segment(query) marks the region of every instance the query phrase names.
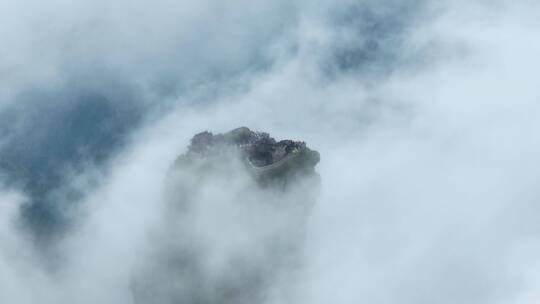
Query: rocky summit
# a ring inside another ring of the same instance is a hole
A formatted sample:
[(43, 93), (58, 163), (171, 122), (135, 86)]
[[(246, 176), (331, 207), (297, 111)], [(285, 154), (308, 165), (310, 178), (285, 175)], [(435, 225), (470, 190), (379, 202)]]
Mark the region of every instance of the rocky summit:
[(320, 158), (318, 152), (308, 148), (305, 142), (290, 140), (277, 141), (268, 134), (243, 127), (222, 134), (213, 134), (207, 131), (194, 135), (186, 152), (179, 156), (172, 167), (167, 178), (164, 212), (158, 228), (150, 238), (150, 251), (141, 254), (141, 268), (133, 274), (132, 287), (135, 303), (234, 304), (250, 304), (271, 301), (286, 303), (296, 283), (295, 279), (302, 265), (306, 223), (320, 187), (320, 178), (314, 169)]
[(285, 140), (277, 141), (267, 133), (253, 131), (246, 127), (240, 127), (226, 133), (215, 135), (207, 131), (196, 134), (192, 139), (188, 151), (177, 159), (175, 167), (180, 168), (198, 160), (215, 161), (216, 157), (236, 154), (249, 172), (260, 181), (266, 181), (290, 179), (291, 174), (316, 175), (315, 168), (321, 157), (317, 151), (309, 149), (304, 141)]

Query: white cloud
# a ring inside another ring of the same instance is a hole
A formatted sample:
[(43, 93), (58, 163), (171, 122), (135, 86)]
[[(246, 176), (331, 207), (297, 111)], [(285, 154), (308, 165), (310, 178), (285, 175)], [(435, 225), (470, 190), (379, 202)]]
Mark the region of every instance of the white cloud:
[[(0, 68), (20, 63), (23, 68), (4, 85), (10, 90), (29, 80), (50, 83), (68, 53), (68, 63), (77, 62), (71, 55), (106, 63), (130, 79), (150, 86), (149, 78), (162, 79), (171, 73), (173, 81), (202, 77), (202, 84), (179, 94), (176, 108), (134, 135), (129, 146), (109, 163), (111, 171), (83, 202), (79, 224), (59, 246), (65, 261), (58, 272), (50, 273), (39, 266), (39, 256), (13, 224), (18, 198), (2, 193), (0, 208), (9, 208), (0, 217), (0, 296), (12, 303), (105, 302), (130, 303), (129, 279), (150, 227), (159, 221), (163, 179), (169, 167), (193, 133), (207, 129), (218, 133), (244, 124), (280, 138), (302, 139), (321, 152), (322, 193), (309, 223), (305, 273), (301, 276), (302, 288), (295, 303), (534, 303), (539, 294), (536, 255), (538, 249), (537, 192), (539, 144), (538, 118), (540, 94), (534, 72), (540, 69), (538, 23), (539, 6), (531, 2), (498, 3), (456, 1), (432, 6), (392, 43), (383, 46), (396, 48), (397, 64), (381, 75), (357, 70), (328, 77), (324, 64), (332, 64), (334, 48), (362, 42), (366, 38), (335, 26), (331, 8), (346, 8), (349, 2), (324, 2), (321, 8), (301, 1), (293, 4), (238, 1), (227, 5), (212, 2), (178, 5), (161, 1), (151, 6), (146, 3), (87, 4), (64, 10), (45, 9), (58, 17), (47, 34), (34, 33), (36, 24), (10, 18), (19, 34), (6, 36), (12, 50), (0, 59)], [(234, 74), (231, 79), (204, 80), (210, 70), (229, 71), (250, 65), (245, 59), (260, 51), (271, 41), (270, 55), (274, 64), (257, 72)], [(50, 19), (46, 14), (33, 12), (21, 4), (10, 8), (14, 16), (27, 16), (42, 27)], [(66, 52), (61, 50), (79, 25), (86, 36)], [(44, 55), (36, 58), (31, 46), (43, 38)], [(399, 12), (390, 12), (381, 15), (399, 19)], [(28, 252), (28, 258), (13, 256), (19, 251)], [(28, 289), (27, 277), (35, 281)], [(94, 21), (101, 26), (87, 28)]]

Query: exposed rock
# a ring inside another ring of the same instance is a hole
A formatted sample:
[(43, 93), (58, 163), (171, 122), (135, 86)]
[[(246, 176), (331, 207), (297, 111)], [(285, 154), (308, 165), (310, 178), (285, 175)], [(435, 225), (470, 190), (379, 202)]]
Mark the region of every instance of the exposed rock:
[(294, 277), (302, 262), (305, 225), (319, 189), (320, 179), (314, 168), (319, 161), (319, 153), (308, 148), (304, 142), (288, 140), (277, 141), (266, 133), (254, 132), (244, 126), (223, 134), (201, 133), (194, 136), (186, 152), (176, 160), (167, 179), (166, 204), (163, 219), (153, 236), (152, 251), (145, 254), (140, 271), (134, 276), (133, 287), (135, 303), (251, 304), (262, 303), (268, 300), (285, 301), (294, 285)]
[(235, 150), (250, 173), (260, 180), (277, 179), (288, 179), (290, 174), (316, 174), (314, 170), (315, 166), (319, 161), (320, 157), (318, 152), (310, 149), (306, 145), (304, 141), (282, 140), (278, 142), (267, 133), (252, 131), (246, 127), (240, 127), (229, 132), (215, 135), (206, 131), (195, 135), (192, 139), (187, 152), (179, 157), (176, 162), (176, 167), (179, 168), (202, 158), (206, 161), (212, 161), (226, 153), (234, 155)]

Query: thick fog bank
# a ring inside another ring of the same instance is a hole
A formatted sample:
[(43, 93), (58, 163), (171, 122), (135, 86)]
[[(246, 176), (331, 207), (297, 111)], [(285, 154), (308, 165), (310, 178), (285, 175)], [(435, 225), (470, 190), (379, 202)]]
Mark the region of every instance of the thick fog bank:
[[(147, 263), (144, 253), (157, 243), (166, 248), (168, 241), (152, 238), (152, 232), (163, 226), (165, 178), (177, 156), (184, 152), (193, 134), (205, 130), (221, 132), (245, 125), (281, 138), (301, 139), (320, 152), (321, 193), (307, 220), (303, 259), (292, 291), (285, 296), (260, 298), (264, 303), (535, 303), (540, 294), (539, 279), (538, 174), (540, 94), (535, 72), (540, 69), (539, 5), (532, 1), (318, 1), (235, 1), (224, 4), (214, 1), (176, 4), (169, 1), (71, 2), (58, 0), (48, 3), (7, 1), (0, 4), (0, 80), (0, 270), (0, 303), (132, 303), (132, 276)], [(207, 225), (205, 235), (222, 251), (203, 275), (210, 277), (220, 275), (220, 258), (227, 257), (231, 244), (251, 244), (249, 239), (238, 239), (233, 227)], [(227, 223), (227, 213), (205, 212), (210, 223)], [(227, 198), (222, 187), (203, 192)], [(259, 215), (261, 210), (243, 211), (244, 219)]]

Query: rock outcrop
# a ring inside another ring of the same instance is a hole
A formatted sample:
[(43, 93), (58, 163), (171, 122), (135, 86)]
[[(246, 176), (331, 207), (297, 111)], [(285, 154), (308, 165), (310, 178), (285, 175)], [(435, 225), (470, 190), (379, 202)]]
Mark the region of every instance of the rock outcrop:
[(319, 152), (309, 149), (303, 141), (283, 140), (277, 141), (266, 133), (252, 131), (246, 127), (240, 127), (227, 133), (214, 135), (206, 131), (195, 135), (192, 140), (187, 152), (179, 157), (176, 162), (175, 167), (179, 169), (201, 159), (207, 162), (213, 161), (216, 156), (222, 156), (226, 153), (241, 157), (246, 168), (258, 181), (281, 180), (289, 180), (293, 174), (297, 178), (299, 174), (310, 175), (315, 175), (315, 166), (320, 160)]
[(316, 199), (320, 183), (315, 167), (319, 160), (319, 153), (308, 148), (304, 142), (288, 140), (277, 141), (265, 133), (255, 132), (244, 127), (222, 134), (203, 133), (195, 134), (187, 151), (176, 160), (167, 179), (166, 200), (163, 219), (153, 235), (151, 246), (133, 280), (133, 292), (136, 303), (235, 304), (254, 304), (274, 300), (280, 302), (287, 301), (294, 289), (295, 276), (301, 268), (305, 229), (310, 210)]

